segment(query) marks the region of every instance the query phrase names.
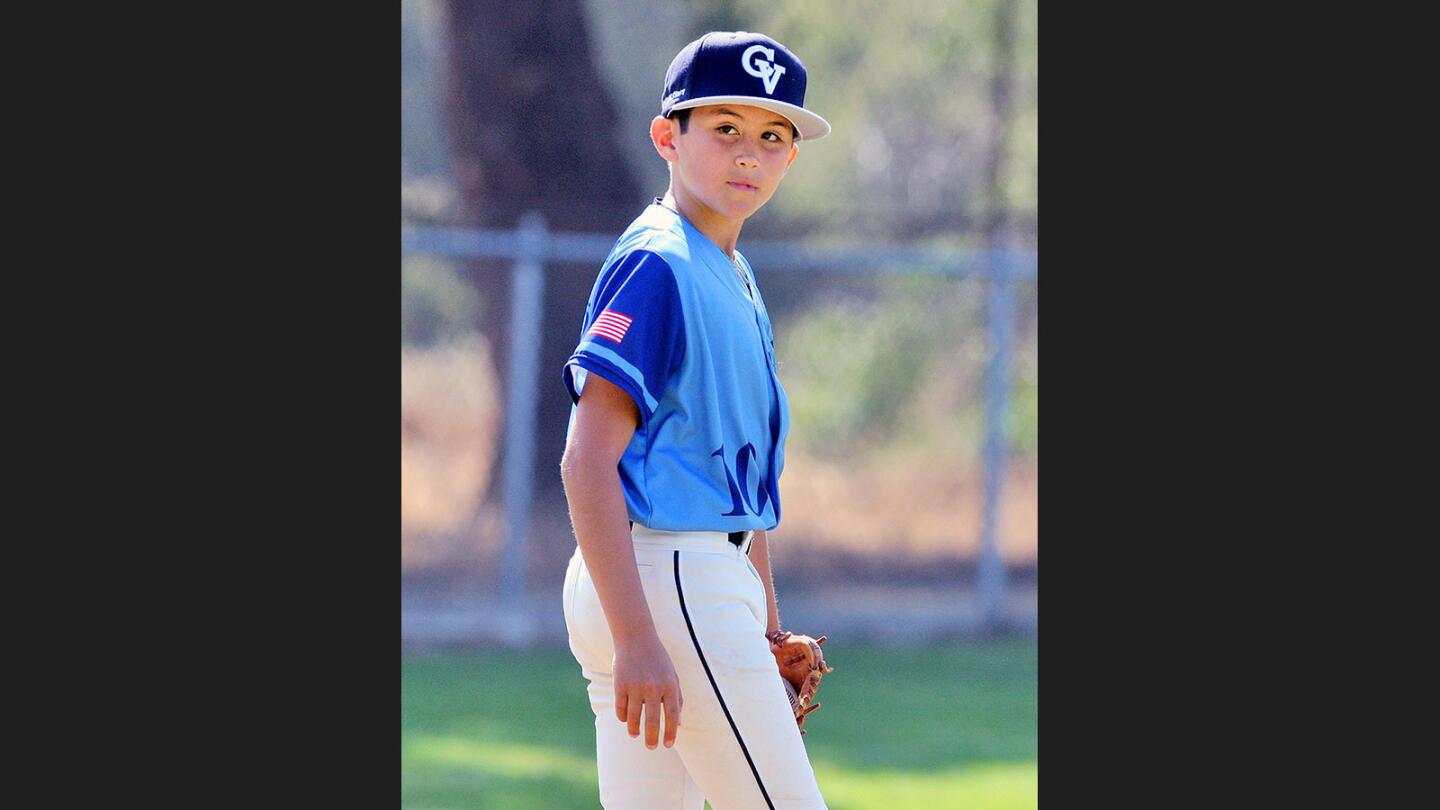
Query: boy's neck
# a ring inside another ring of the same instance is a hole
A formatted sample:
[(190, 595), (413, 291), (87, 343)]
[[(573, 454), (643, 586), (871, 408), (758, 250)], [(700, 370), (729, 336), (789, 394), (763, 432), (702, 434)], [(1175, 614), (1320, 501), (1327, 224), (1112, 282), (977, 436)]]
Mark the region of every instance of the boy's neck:
[(673, 184), (667, 191), (662, 201), (663, 205), (679, 212), (697, 229), (732, 259), (743, 221), (726, 219), (715, 212), (707, 206), (683, 193), (676, 195)]

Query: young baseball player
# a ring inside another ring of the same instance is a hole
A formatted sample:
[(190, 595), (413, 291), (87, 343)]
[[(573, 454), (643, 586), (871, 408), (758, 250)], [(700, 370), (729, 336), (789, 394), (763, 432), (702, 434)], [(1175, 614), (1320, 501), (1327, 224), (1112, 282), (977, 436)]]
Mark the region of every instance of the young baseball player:
[(650, 140), (670, 168), (670, 188), (640, 214), (618, 240), (600, 271), (585, 311), (579, 343), (563, 371), (574, 404), (561, 469), (577, 543), (564, 583), (563, 605), (571, 650), (583, 670), (594, 715), (600, 800), (609, 810), (699, 810), (707, 799), (714, 810), (825, 808), (799, 728), (825, 666), (818, 641), (781, 631), (765, 534), (781, 520), (779, 487), (790, 414), (777, 372), (771, 323), (750, 265), (735, 247), (743, 225), (776, 191), (798, 152), (798, 143), (827, 136), (830, 124), (803, 106), (807, 72), (792, 52), (765, 35), (743, 32), (712, 32), (683, 47), (670, 65)]

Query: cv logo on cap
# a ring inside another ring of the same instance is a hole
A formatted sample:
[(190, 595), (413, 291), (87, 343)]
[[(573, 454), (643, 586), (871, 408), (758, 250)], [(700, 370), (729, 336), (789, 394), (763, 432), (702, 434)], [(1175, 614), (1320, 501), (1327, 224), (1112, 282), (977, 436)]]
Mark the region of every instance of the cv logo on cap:
[[(741, 59), (744, 70), (749, 74), (763, 80), (767, 94), (773, 95), (779, 79), (786, 69), (785, 67), (774, 63), (775, 55), (775, 50), (760, 44), (755, 44), (746, 49), (743, 53)], [(769, 61), (752, 58), (757, 52), (763, 54)]]

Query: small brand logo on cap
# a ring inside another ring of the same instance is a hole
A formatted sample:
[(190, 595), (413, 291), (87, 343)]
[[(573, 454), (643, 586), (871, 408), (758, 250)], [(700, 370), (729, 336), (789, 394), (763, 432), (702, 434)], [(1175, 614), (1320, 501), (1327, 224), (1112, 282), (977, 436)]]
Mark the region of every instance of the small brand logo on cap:
[[(787, 69), (783, 66), (774, 64), (775, 54), (774, 50), (760, 44), (755, 44), (746, 49), (742, 55), (742, 66), (747, 73), (763, 80), (767, 94), (772, 95), (780, 77)], [(769, 61), (752, 58), (757, 52), (763, 54)]]
[(669, 104), (677, 102), (687, 91), (683, 88), (673, 92), (666, 97), (664, 101), (665, 104)]

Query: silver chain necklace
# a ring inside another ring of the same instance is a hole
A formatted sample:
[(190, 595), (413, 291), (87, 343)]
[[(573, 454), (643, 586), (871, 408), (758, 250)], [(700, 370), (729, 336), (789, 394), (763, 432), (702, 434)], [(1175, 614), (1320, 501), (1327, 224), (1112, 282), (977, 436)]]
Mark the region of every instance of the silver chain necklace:
[(745, 289), (747, 296), (753, 303), (754, 295), (749, 280), (739, 262), (738, 254), (730, 256), (730, 261), (742, 283)]

